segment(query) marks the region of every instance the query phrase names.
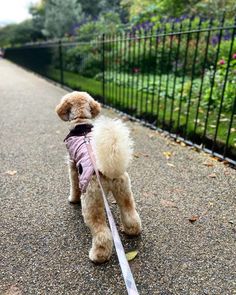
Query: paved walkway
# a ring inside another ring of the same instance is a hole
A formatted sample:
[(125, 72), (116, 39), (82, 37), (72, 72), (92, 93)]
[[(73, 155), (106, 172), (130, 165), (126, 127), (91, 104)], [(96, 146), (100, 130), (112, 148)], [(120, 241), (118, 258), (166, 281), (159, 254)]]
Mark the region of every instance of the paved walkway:
[[(67, 199), (69, 187), (67, 176), (67, 168), (64, 160), (65, 150), (63, 140), (68, 128), (54, 113), (55, 106), (65, 91), (30, 73), (4, 60), (0, 60), (0, 127), (0, 180), (1, 252), (0, 265), (1, 271), (0, 294), (48, 294), (53, 295), (126, 294), (115, 252), (111, 261), (99, 267), (89, 261), (88, 254), (91, 240), (89, 231), (83, 223), (80, 207), (68, 204)], [(133, 188), (144, 229), (141, 238), (131, 239), (121, 235), (126, 251), (138, 249), (139, 255), (130, 263), (140, 294), (197, 294), (227, 295), (236, 294), (235, 258), (236, 254), (235, 234), (236, 216), (235, 204), (236, 190), (236, 171), (212, 159), (207, 155), (175, 143), (167, 138), (136, 123), (128, 122), (135, 141), (135, 157), (129, 171), (132, 179)], [(116, 204), (112, 204), (112, 210), (118, 218)], [(112, 112), (104, 110), (107, 115), (115, 116)]]

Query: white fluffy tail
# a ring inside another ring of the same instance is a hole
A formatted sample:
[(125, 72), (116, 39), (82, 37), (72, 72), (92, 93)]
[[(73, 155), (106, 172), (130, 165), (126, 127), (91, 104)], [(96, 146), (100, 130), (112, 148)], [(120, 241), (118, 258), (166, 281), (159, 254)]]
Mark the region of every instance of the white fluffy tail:
[(97, 167), (100, 172), (106, 176), (111, 179), (116, 178), (120, 176), (125, 172), (132, 157), (133, 151), (133, 143), (129, 135), (130, 135), (129, 129), (126, 126), (121, 120), (113, 119), (105, 117), (101, 117), (95, 121), (93, 131), (93, 150), (95, 155)]

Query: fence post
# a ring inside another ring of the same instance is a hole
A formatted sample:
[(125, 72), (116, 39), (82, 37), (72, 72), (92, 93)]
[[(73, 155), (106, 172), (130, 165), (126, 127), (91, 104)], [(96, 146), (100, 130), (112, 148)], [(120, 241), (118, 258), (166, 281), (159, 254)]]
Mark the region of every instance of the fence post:
[(102, 95), (103, 103), (105, 103), (105, 35), (103, 32), (102, 37)]
[(60, 39), (59, 42), (59, 58), (60, 74), (60, 82), (62, 87), (64, 85), (64, 81), (63, 68), (63, 58), (62, 47), (62, 43)]

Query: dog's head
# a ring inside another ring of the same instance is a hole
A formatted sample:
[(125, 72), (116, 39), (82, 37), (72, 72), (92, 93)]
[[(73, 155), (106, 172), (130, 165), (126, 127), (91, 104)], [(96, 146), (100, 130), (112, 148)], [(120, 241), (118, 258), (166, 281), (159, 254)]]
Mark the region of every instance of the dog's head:
[(100, 112), (101, 111), (101, 107), (99, 103), (94, 100), (87, 92), (80, 92), (74, 91), (62, 97), (61, 101), (58, 106), (57, 104), (56, 111), (57, 113), (60, 118), (65, 121), (72, 121), (75, 123), (83, 122), (89, 119), (95, 118)]

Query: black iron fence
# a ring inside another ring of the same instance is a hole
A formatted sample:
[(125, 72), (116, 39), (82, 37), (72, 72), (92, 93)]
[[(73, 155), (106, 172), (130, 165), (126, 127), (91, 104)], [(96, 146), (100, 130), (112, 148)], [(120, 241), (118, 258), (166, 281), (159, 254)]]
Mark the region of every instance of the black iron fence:
[(225, 22), (224, 16), (221, 21), (217, 23), (213, 20), (205, 21), (200, 20), (196, 21), (186, 20), (182, 22), (167, 24), (163, 24), (158, 28), (146, 30), (140, 29), (111, 35), (107, 35), (83, 41), (61, 41), (41, 43), (6, 49), (5, 54), (7, 58), (20, 65), (71, 88), (79, 90), (85, 90), (97, 97), (105, 104), (120, 110), (125, 113), (144, 122), (154, 128), (165, 130), (178, 139), (201, 148), (221, 158), (236, 164), (236, 46), (235, 42), (236, 30), (236, 23)]

